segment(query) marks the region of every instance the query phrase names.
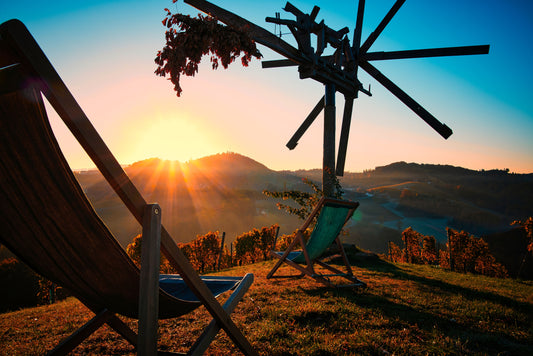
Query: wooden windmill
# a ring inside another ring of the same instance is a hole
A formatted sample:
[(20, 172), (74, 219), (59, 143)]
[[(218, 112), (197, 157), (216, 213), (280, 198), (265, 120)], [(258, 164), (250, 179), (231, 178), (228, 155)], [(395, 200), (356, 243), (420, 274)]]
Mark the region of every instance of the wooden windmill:
[[(366, 90), (358, 78), (358, 69), (361, 68), (386, 88), (442, 136), (446, 139), (452, 134), (452, 130), (438, 120), (370, 63), (370, 61), (481, 54), (488, 54), (490, 45), (466, 46), (384, 52), (369, 52), (370, 48), (406, 0), (397, 0), (390, 10), (376, 28), (362, 44), (361, 39), (365, 0), (359, 0), (355, 29), (352, 42), (347, 38), (348, 28), (333, 30), (323, 22), (315, 22), (321, 8), (315, 6), (309, 14), (304, 13), (288, 2), (283, 10), (293, 15), (296, 19), (289, 20), (281, 19), (278, 13), (275, 18), (267, 17), (266, 22), (287, 26), (298, 44), (297, 49), (270, 32), (232, 13), (204, 0), (185, 0), (185, 2), (208, 14), (212, 15), (225, 24), (248, 29), (256, 42), (264, 45), (282, 55), (285, 59), (262, 62), (263, 68), (269, 68), (287, 66), (298, 66), (300, 79), (311, 78), (325, 85), (325, 93), (286, 145), (290, 149), (294, 149), (298, 141), (320, 113), (324, 110), (323, 188), (325, 195), (329, 196), (333, 194), (334, 175), (340, 176), (344, 175), (344, 168), (354, 101), (360, 92), (371, 96), (370, 90)], [(335, 157), (336, 144), (335, 139), (335, 92), (341, 92), (345, 98), (344, 111), (337, 157)], [(329, 45), (335, 49), (334, 54), (329, 56), (323, 55), (324, 49)]]

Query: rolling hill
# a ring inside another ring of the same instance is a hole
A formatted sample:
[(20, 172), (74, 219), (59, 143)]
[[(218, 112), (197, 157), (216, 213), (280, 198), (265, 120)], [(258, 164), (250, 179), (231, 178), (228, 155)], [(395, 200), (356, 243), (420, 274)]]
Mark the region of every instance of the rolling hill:
[[(490, 239), (495, 247), (501, 246), (501, 236), (513, 236), (505, 233), (511, 229), (510, 222), (533, 215), (533, 174), (514, 174), (504, 170), (477, 171), (446, 165), (435, 165), (398, 162), (361, 173), (346, 173), (340, 180), (347, 199), (360, 201), (361, 205), (349, 226), (345, 241), (378, 253), (386, 253), (388, 240), (401, 244), (401, 231), (410, 226), (421, 233), (435, 236), (440, 243), (446, 242), (446, 227), (467, 231), (478, 236), (500, 236)], [(301, 182), (304, 177), (320, 183), (322, 170), (275, 171), (248, 157), (234, 153), (224, 153), (185, 162), (166, 161), (155, 158), (142, 160), (124, 168), (148, 201), (157, 202), (163, 207), (163, 223), (178, 242), (191, 241), (196, 235), (218, 230), (226, 232), (228, 243), (243, 232), (277, 223), (281, 225), (281, 233), (289, 233), (299, 226), (299, 221), (277, 209), (274, 200), (263, 195), (262, 190), (304, 190), (309, 188)], [(141, 229), (97, 171), (84, 171), (75, 173), (88, 197), (121, 244), (125, 247)]]
[[(164, 225), (179, 243), (192, 240), (197, 234), (204, 234), (210, 231), (225, 231), (230, 242), (236, 236), (251, 229), (282, 222), (289, 233), (297, 226), (297, 219), (282, 214), (267, 197), (262, 194), (262, 189), (302, 189), (301, 179), (291, 174), (273, 171), (256, 161), (236, 153), (224, 153), (182, 163), (151, 158), (126, 166), (125, 170), (147, 201), (159, 203), (162, 208)], [(140, 227), (130, 215), (122, 203), (98, 171), (90, 171), (76, 172), (77, 178), (97, 211), (122, 245), (126, 246), (140, 231)]]

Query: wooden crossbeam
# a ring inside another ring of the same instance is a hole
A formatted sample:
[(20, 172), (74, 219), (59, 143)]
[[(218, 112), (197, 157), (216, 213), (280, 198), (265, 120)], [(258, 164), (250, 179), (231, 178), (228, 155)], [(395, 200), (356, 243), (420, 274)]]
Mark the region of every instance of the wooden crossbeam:
[(372, 52), (362, 55), (363, 59), (371, 61), (374, 60), (386, 60), (401, 59), (424, 58), (446, 56), (476, 55), (484, 54), (488, 54), (490, 49), (490, 45), (476, 45), (474, 46), (468, 46), (450, 47), (426, 49), (380, 52)]
[(262, 61), (262, 67), (263, 69), (272, 68), (285, 67), (292, 66), (296, 66), (299, 64), (298, 63), (291, 60), (283, 59), (279, 60), (272, 60)]
[(295, 148), (299, 140), (303, 135), (318, 116), (323, 109), (325, 104), (325, 96), (323, 96), (318, 102), (311, 112), (286, 145), (291, 150)]

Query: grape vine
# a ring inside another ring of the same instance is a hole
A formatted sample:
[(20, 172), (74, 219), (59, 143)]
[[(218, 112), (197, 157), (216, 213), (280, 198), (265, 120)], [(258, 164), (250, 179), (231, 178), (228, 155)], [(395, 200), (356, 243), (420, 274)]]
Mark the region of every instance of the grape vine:
[(158, 51), (155, 61), (157, 68), (154, 74), (165, 77), (168, 73), (170, 81), (174, 84), (174, 89), (179, 97), (183, 91), (180, 85), (180, 75), (193, 76), (198, 72), (199, 63), (204, 55), (211, 55), (210, 59), (213, 69), (217, 69), (220, 63), (225, 69), (241, 55), (241, 62), (244, 67), (248, 66), (253, 57), (258, 59), (262, 57), (246, 27), (242, 28), (221, 25), (216, 18), (199, 14), (197, 18), (177, 13), (173, 14), (166, 8), (167, 15), (162, 22), (167, 28), (165, 35), (166, 43), (162, 50)]

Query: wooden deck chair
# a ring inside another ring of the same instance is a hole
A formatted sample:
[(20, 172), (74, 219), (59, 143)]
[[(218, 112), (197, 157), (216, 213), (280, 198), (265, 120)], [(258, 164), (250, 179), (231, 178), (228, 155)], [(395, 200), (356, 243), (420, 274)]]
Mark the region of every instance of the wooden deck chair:
[[(203, 304), (214, 318), (188, 354), (203, 354), (221, 327), (244, 354), (255, 355), (254, 349), (231, 319), (229, 315), (252, 283), (253, 275), (249, 274), (243, 277), (200, 277), (161, 224), (161, 211), (157, 205), (147, 204), (107, 147), (25, 26), (17, 19), (0, 24), (0, 242), (38, 273), (67, 289), (91, 310), (95, 313), (95, 317), (58, 345), (50, 354), (65, 354), (71, 351), (105, 322), (136, 347), (138, 354), (153, 355), (157, 353), (157, 318), (171, 318), (186, 314)], [(143, 227), (143, 239), (141, 269), (137, 268), (101, 220), (87, 199), (69, 167), (57, 143), (48, 121), (42, 95), (47, 99), (127, 207)], [(180, 275), (159, 275), (160, 249)], [(139, 318), (138, 335), (116, 315)], [(214, 297), (228, 290), (234, 290), (223, 306)]]
[[(366, 284), (358, 279), (354, 276), (349, 262), (342, 244), (339, 238), (339, 234), (344, 226), (351, 217), (359, 205), (359, 203), (329, 198), (322, 198), (301, 227), (297, 230), (295, 238), (285, 251), (281, 252), (272, 250), (270, 254), (278, 259), (275, 265), (268, 274), (266, 278), (272, 278), (280, 266), (285, 263), (301, 272), (301, 276), (308, 276), (324, 284), (329, 287), (346, 286), (366, 286)], [(323, 254), (335, 243), (338, 249), (346, 268), (346, 273), (323, 261)], [(313, 230), (306, 244), (303, 235), (306, 230), (312, 223), (317, 214), (319, 214)], [(336, 285), (331, 282), (330, 277), (343, 277), (352, 283), (345, 285)], [(315, 268), (315, 264), (329, 270), (333, 274), (321, 274), (316, 272)], [(302, 250), (295, 250), (299, 244)]]

